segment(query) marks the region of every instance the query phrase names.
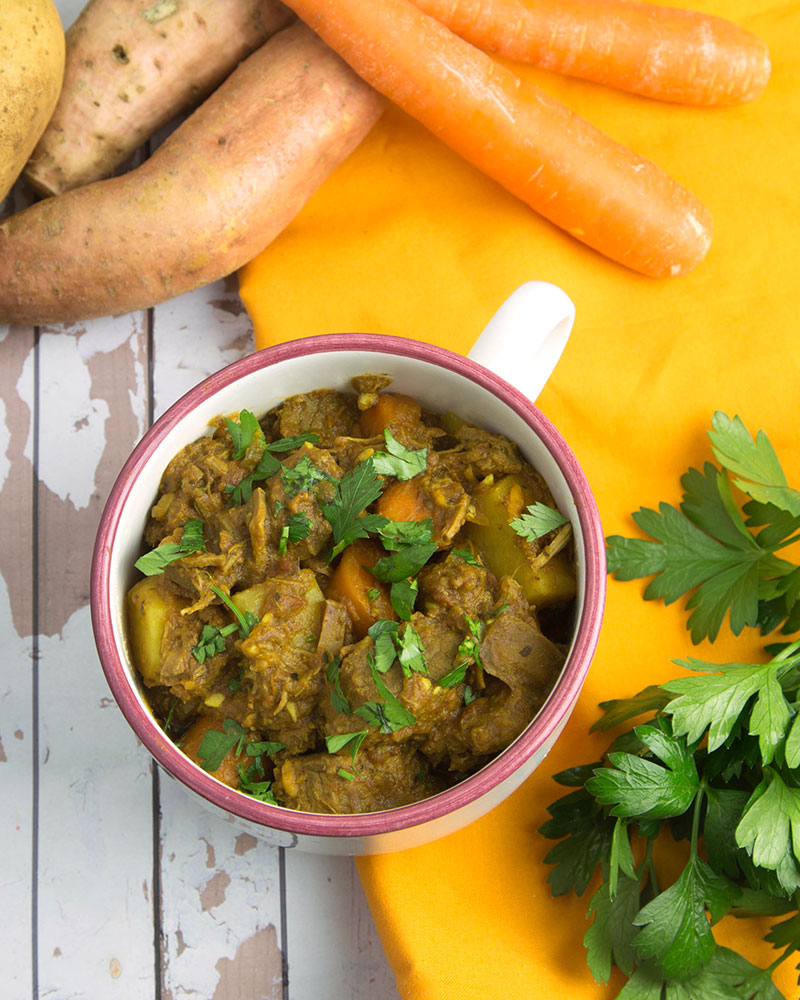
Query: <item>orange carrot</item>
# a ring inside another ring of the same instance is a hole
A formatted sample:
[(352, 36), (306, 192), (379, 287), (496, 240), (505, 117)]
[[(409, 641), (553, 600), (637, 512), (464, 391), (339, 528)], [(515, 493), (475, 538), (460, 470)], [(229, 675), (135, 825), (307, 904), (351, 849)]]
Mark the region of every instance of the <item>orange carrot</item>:
[(431, 512), (426, 505), (425, 496), (420, 489), (416, 478), (406, 480), (395, 480), (386, 487), (376, 502), (376, 512), (390, 520), (399, 522), (418, 521), (431, 517)]
[(461, 155), (560, 228), (609, 257), (647, 276), (681, 275), (693, 269), (706, 255), (711, 239), (711, 215), (699, 200), (654, 164), (627, 149), (414, 6), (412, 0), (289, 0), (289, 5), (372, 86), (397, 103)]
[(343, 603), (351, 618), (356, 636), (363, 638), (371, 626), (380, 619), (396, 620), (397, 616), (390, 602), (388, 588), (368, 571), (384, 553), (380, 546), (368, 539), (358, 539), (343, 550), (338, 563), (326, 589), (326, 597)]
[(420, 404), (410, 397), (393, 393), (382, 393), (377, 396), (376, 402), (362, 413), (360, 418), (361, 428), (366, 435), (373, 436), (382, 434), (387, 427), (391, 428), (399, 425), (416, 423), (420, 420), (421, 410)]
[(755, 99), (766, 86), (771, 70), (767, 44), (747, 30), (720, 17), (633, 0), (413, 0), (419, 8), (446, 24), (456, 33), (481, 49), (564, 74), (582, 78), (659, 100), (706, 106), (730, 105)]

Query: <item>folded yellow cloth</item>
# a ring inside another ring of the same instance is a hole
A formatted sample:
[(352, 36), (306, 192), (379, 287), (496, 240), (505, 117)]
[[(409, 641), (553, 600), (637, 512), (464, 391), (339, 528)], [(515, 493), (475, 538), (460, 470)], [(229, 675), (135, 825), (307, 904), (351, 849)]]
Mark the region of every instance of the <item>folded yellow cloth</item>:
[[(323, 332), (368, 331), (413, 336), (465, 353), (501, 301), (526, 279), (543, 279), (560, 285), (576, 303), (577, 319), (566, 351), (538, 402), (575, 451), (595, 491), (606, 534), (635, 532), (630, 512), (680, 498), (679, 475), (711, 458), (706, 432), (714, 409), (740, 415), (751, 430), (765, 428), (793, 484), (800, 484), (800, 436), (796, 433), (800, 364), (797, 296), (800, 260), (800, 4), (762, 0), (702, 0), (693, 6), (735, 20), (769, 42), (774, 72), (765, 94), (750, 105), (712, 110), (661, 104), (533, 70), (523, 74), (616, 138), (657, 162), (696, 193), (712, 210), (716, 232), (708, 258), (693, 274), (677, 279), (650, 280), (614, 265), (545, 222), (457, 157), (392, 106), (360, 148), (334, 173), (288, 229), (240, 274), (241, 293), (255, 328), (256, 347)], [(681, 606), (643, 602), (641, 584), (611, 581), (601, 639), (584, 691), (566, 731), (542, 767), (505, 803), (468, 828), (434, 844), (357, 862), (363, 885), (403, 1000), (611, 999), (624, 981), (616, 975), (607, 986), (595, 984), (584, 962), (585, 898), (551, 898), (542, 859), (552, 844), (537, 833), (550, 802), (563, 792), (549, 777), (563, 767), (595, 760), (607, 739), (587, 734), (601, 700), (628, 695), (681, 673), (671, 659), (693, 655), (720, 661), (761, 657), (758, 636), (723, 634), (714, 645), (691, 646)], [(759, 940), (767, 925), (724, 920), (717, 937), (766, 966), (776, 954)], [(786, 997), (798, 997), (796, 974), (786, 962), (774, 978)]]

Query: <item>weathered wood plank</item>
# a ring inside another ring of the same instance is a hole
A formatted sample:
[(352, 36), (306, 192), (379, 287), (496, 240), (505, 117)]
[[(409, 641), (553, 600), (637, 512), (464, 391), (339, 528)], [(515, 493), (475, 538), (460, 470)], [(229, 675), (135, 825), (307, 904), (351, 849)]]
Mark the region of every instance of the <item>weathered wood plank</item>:
[(38, 754), (36, 807), (38, 984), (42, 994), (70, 998), (93, 994), (147, 1000), (154, 996), (152, 809), (151, 763), (111, 699), (95, 654), (88, 605), (88, 579), (91, 550), (102, 506), (121, 464), (143, 428), (147, 410), (144, 379), (146, 339), (144, 315), (105, 318), (81, 326), (41, 329), (38, 346), (37, 533), (35, 541), (38, 576)]
[[(283, 994), (281, 943), (281, 882), (278, 850), (242, 831), (167, 779), (161, 780), (161, 871), (163, 996), (171, 1000), (200, 996), (221, 1000), (279, 1000)], [(224, 280), (153, 309), (153, 392), (156, 417), (200, 379), (244, 355), (252, 346), (252, 331), (237, 294), (235, 281)]]
[(32, 423), (32, 413), (25, 400), (33, 397), (34, 366), (26, 363), (34, 347), (34, 329), (0, 326), (0, 642), (4, 651), (0, 666), (0, 800), (6, 805), (0, 816), (0, 855), (4, 860), (4, 874), (0, 882), (4, 904), (11, 917), (4, 922), (3, 946), (4, 958), (3, 978), (10, 996), (30, 996), (33, 988), (33, 940), (32, 905), (34, 894), (33, 852), (33, 789), (35, 730), (32, 713), (36, 667), (33, 657), (34, 614), (31, 533), (33, 521), (33, 480), (30, 454), (26, 454)]

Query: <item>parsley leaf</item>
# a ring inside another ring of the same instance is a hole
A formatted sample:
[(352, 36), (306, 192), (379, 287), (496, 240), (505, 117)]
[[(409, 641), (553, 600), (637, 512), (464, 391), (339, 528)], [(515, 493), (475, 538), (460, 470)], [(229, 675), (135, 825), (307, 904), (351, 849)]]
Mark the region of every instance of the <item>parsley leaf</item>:
[(199, 520), (193, 519), (186, 522), (182, 530), (181, 540), (177, 543), (173, 542), (165, 542), (136, 560), (135, 567), (146, 576), (158, 575), (163, 572), (166, 566), (196, 551), (205, 551), (206, 545), (204, 538), (203, 523)]
[(745, 809), (735, 833), (737, 845), (747, 850), (756, 865), (775, 870), (788, 857), (800, 858), (800, 789), (787, 785), (779, 774), (768, 766), (764, 771), (764, 777), (753, 793)]
[(234, 632), (238, 627), (237, 623), (233, 623), (221, 628), (207, 624), (203, 626), (199, 641), (191, 651), (198, 663), (202, 664), (207, 657), (223, 652), (226, 648), (225, 638)]
[(413, 576), (419, 571), (437, 550), (439, 546), (434, 542), (403, 545), (391, 554), (380, 558), (370, 570), (375, 577), (385, 582), (396, 583)]
[(266, 449), (252, 472), (243, 478), (237, 486), (226, 486), (225, 490), (230, 496), (232, 504), (236, 506), (242, 505), (250, 499), (255, 483), (270, 478), (283, 468), (282, 464)]
[[(350, 753), (353, 764), (353, 768), (357, 775), (360, 774), (355, 766), (357, 755), (364, 740), (368, 734), (368, 729), (358, 731), (333, 735), (325, 737), (326, 747), (329, 753), (334, 754), (349, 745), (350, 749)], [(348, 772), (344, 772), (344, 775), (340, 769), (337, 773), (350, 779), (354, 776)]]
[(237, 423), (225, 417), (225, 421), (233, 442), (232, 458), (237, 461), (243, 458), (255, 435), (263, 436), (258, 420), (251, 411), (245, 409), (239, 412), (239, 423)]
[(657, 957), (666, 976), (679, 979), (695, 972), (713, 955), (716, 946), (706, 912), (707, 907), (714, 923), (730, 910), (738, 891), (729, 881), (713, 872), (709, 865), (698, 857), (692, 857), (675, 883), (644, 906), (633, 921), (642, 928), (634, 942), (637, 953), (643, 958)]
[(334, 710), (341, 714), (351, 714), (351, 708), (342, 688), (339, 673), (341, 662), (341, 658), (337, 656), (330, 659), (325, 669), (325, 676), (332, 688), (331, 695), (331, 703)]
[(371, 459), (366, 459), (355, 466), (336, 483), (334, 498), (329, 502), (321, 505), (322, 513), (331, 525), (335, 544), (330, 555), (331, 560), (356, 539), (367, 537), (368, 533), (385, 523), (386, 519), (378, 515), (364, 515), (365, 508), (380, 496), (382, 489), (382, 480), (377, 476)]
[(384, 437), (386, 445), (386, 452), (375, 452), (372, 456), (375, 471), (380, 475), (387, 476), (393, 476), (399, 480), (409, 480), (426, 469), (428, 449), (426, 447), (416, 450), (409, 450), (396, 439), (387, 427), (384, 431)]
[(218, 769), (231, 751), (236, 758), (242, 754), (246, 732), (240, 724), (232, 719), (224, 719), (222, 725), (223, 731), (208, 729), (204, 735), (197, 752), (198, 759), (202, 768), (212, 773)]
[(307, 493), (318, 483), (328, 478), (326, 474), (311, 462), (310, 458), (306, 455), (302, 455), (294, 467), (280, 466), (280, 479), (285, 491), (290, 498), (302, 493)]
[(407, 621), (411, 618), (418, 593), (418, 583), (416, 579), (406, 579), (392, 582), (390, 586), (390, 603), (401, 620)]
[(461, 559), (468, 564), (476, 567), (483, 568), (483, 564), (470, 550), (458, 548), (451, 549), (451, 554)]
[(616, 964), (626, 975), (631, 976), (636, 963), (636, 955), (632, 946), (636, 931), (633, 921), (640, 909), (640, 881), (633, 877), (625, 877), (620, 882), (615, 894), (611, 895), (609, 883), (603, 881), (592, 897), (586, 916), (595, 916), (584, 937), (584, 944), (587, 950), (587, 963), (597, 983), (607, 983), (610, 977), (612, 964)]
[(568, 523), (569, 519), (562, 515), (559, 511), (540, 502), (536, 502), (526, 508), (526, 513), (513, 519), (509, 524), (515, 533), (529, 541), (535, 540)]
[(699, 779), (696, 766), (684, 740), (671, 736), (652, 726), (638, 726), (633, 732), (666, 767), (647, 759), (626, 752), (611, 752), (608, 756), (611, 767), (596, 769), (593, 777), (587, 781), (586, 788), (601, 804), (611, 806), (611, 814), (615, 816), (662, 818), (681, 815), (690, 807), (699, 789)]
[(281, 534), (278, 549), (280, 555), (286, 554), (288, 542), (293, 544), (307, 537), (311, 529), (311, 521), (305, 514), (300, 513), (290, 515), (286, 524), (281, 530)]
[(370, 666), (373, 682), (382, 701), (367, 701), (353, 711), (371, 725), (376, 726), (384, 733), (391, 733), (406, 726), (415, 724), (416, 719), (402, 704), (388, 688), (376, 668), (374, 661), (370, 655)]

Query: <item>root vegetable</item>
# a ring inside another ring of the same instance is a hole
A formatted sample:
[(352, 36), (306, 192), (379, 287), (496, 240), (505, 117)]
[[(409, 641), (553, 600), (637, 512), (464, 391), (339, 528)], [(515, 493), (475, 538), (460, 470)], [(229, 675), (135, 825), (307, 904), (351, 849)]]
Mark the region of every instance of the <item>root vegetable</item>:
[(417, 8), (410, 0), (288, 0), (288, 4), (367, 81), (395, 102), (466, 159), (550, 221), (609, 258), (650, 276), (680, 275), (693, 269), (705, 256), (711, 243), (711, 215), (698, 199), (656, 165), (618, 143)]
[(110, 176), (116, 167), (179, 112), (203, 101), (242, 60), (293, 19), (293, 14), (277, 0), (90, 0), (66, 34), (66, 61), (62, 93), (50, 122), (33, 151), (24, 176), (39, 193), (52, 195)]
[(0, 202), (4, 198), (20, 174), (33, 148), (45, 129), (58, 99), (63, 77), (65, 52), (64, 34), (57, 10), (51, 0), (2, 0), (0, 15)]
[(663, 101), (705, 106), (730, 105), (755, 99), (767, 84), (771, 70), (767, 44), (745, 29), (723, 18), (638, 0), (413, 0), (418, 7), (479, 48), (513, 59)]
[(36, 204), (0, 224), (0, 323), (68, 322), (144, 308), (223, 277), (254, 257), (295, 217), (312, 193), (363, 138), (380, 116), (384, 101), (302, 23), (296, 23), (283, 30), (243, 62), (220, 87), (143, 165), (127, 174), (82, 187)]

